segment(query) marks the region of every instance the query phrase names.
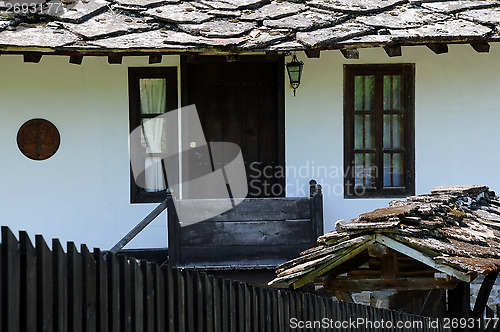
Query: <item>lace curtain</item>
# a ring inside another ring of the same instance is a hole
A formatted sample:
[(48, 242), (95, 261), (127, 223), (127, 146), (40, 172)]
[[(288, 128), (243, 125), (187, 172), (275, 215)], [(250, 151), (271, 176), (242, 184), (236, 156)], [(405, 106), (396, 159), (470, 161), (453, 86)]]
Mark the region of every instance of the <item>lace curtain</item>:
[[(145, 179), (146, 191), (153, 192), (161, 191), (166, 189), (161, 161), (161, 157), (155, 156), (153, 154), (165, 152), (166, 145), (165, 124), (165, 119), (150, 118), (152, 119), (143, 119), (141, 124), (142, 128), (143, 143), (149, 156), (145, 160)], [(140, 93), (141, 113), (144, 115), (159, 115), (166, 112), (166, 79), (140, 79)]]

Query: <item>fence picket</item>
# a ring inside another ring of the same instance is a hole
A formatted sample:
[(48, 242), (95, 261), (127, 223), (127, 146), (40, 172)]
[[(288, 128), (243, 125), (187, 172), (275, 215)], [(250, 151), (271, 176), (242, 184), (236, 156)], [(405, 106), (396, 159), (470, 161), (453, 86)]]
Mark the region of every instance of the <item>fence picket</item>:
[(144, 302), (144, 331), (154, 331), (155, 327), (154, 326), (154, 297), (153, 278), (152, 263), (146, 261), (142, 261), (140, 266), (142, 270), (143, 276), (143, 282), (144, 286), (143, 290), (144, 294), (143, 296)]
[(111, 254), (107, 254), (105, 258), (107, 267), (108, 279), (108, 324), (109, 332), (120, 332), (120, 311), (122, 298), (120, 296), (120, 282), (119, 269), (118, 262), (116, 256)]
[(221, 290), (219, 284), (219, 278), (214, 278), (213, 276), (209, 276), (209, 280), (211, 285), (213, 297), (213, 321), (214, 331), (218, 332), (221, 331), (222, 325), (224, 324), (221, 318), (222, 318), (221, 307), (222, 309), (221, 300)]
[[(36, 255), (36, 251), (27, 233), (23, 231), (19, 232), (19, 236), (21, 259), (21, 277), (20, 281), (21, 285), (20, 312), (20, 331), (36, 331), (37, 327), (37, 276)], [(0, 299), (1, 295), (1, 286), (0, 289)], [(0, 269), (3, 264), (0, 263)]]
[(95, 332), (97, 319), (96, 308), (96, 265), (94, 260), (88, 249), (85, 245), (81, 245), (82, 271), (83, 282), (82, 283), (83, 287), (82, 291), (83, 297), (83, 331), (88, 332)]
[(135, 332), (142, 332), (144, 328), (144, 299), (143, 278), (142, 273), (139, 262), (135, 259), (131, 259), (130, 262), (131, 271), (132, 297), (132, 330)]
[(38, 273), (37, 283), (38, 293), (37, 291), (38, 309), (37, 320), (39, 329), (42, 328), (42, 331), (53, 331), (53, 291), (52, 258), (51, 252), (42, 236), (37, 234), (35, 238), (37, 255), (37, 275)]
[(108, 300), (108, 271), (107, 266), (102, 253), (97, 247), (93, 249), (94, 258), (96, 265), (96, 282), (97, 290), (96, 294), (97, 298), (96, 303), (96, 308), (97, 330), (103, 332), (108, 331), (109, 327), (109, 323)]
[(52, 244), (53, 261), (54, 295), (53, 299), (54, 303), (53, 305), (54, 317), (54, 331), (65, 332), (68, 330), (67, 293), (67, 257), (58, 239), (53, 239)]
[(16, 332), (20, 331), (20, 314), (19, 310), (20, 306), (20, 289), (21, 261), (20, 248), (19, 243), (14, 235), (8, 227), (2, 227), (1, 231), (2, 249), (2, 264), (4, 265), (3, 274), (3, 297), (2, 297), (4, 316), (2, 331), (9, 332)]
[(166, 332), (165, 316), (166, 310), (164, 298), (165, 298), (165, 291), (164, 276), (160, 268), (157, 264), (154, 264), (153, 267), (154, 280), (155, 296), (155, 331), (160, 332)]
[(174, 287), (174, 280), (173, 271), (169, 266), (164, 266), (163, 269), (165, 277), (166, 296), (167, 328), (168, 331), (175, 331), (175, 316)]
[(180, 271), (177, 268), (174, 273), (176, 286), (176, 295), (177, 303), (176, 305), (177, 309), (176, 314), (177, 312), (177, 318), (178, 322), (177, 329), (178, 332), (185, 332), (186, 325), (185, 314), (186, 309), (185, 308), (185, 287), (184, 280)]
[(120, 255), (118, 260), (119, 266), (121, 306), (120, 307), (120, 323), (122, 331), (127, 332), (132, 332), (132, 286), (131, 279), (132, 275), (131, 266), (128, 259), (124, 255)]

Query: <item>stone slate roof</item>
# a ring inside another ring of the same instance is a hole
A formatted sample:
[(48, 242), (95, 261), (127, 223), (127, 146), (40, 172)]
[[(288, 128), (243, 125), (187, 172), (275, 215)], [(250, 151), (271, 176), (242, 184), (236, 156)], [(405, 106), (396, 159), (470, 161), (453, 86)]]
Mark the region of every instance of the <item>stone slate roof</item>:
[[(458, 277), (469, 275), (472, 280), (476, 274), (485, 274), (500, 270), (500, 198), (486, 186), (472, 185), (468, 186), (437, 187), (428, 194), (409, 197), (405, 200), (392, 201), (388, 207), (362, 214), (350, 222), (340, 221), (336, 222), (336, 229), (317, 238), (318, 246), (302, 252), (300, 256), (277, 267), (277, 278), (269, 283), (289, 286), (310, 275), (327, 278), (329, 271), (334, 271), (335, 263), (345, 256), (354, 257), (350, 254), (362, 245), (378, 242), (387, 245), (388, 241), (392, 241), (402, 247), (412, 248), (421, 253), (417, 259), (424, 263), (447, 273), (457, 271)], [(377, 241), (380, 237), (384, 241)], [(447, 267), (454, 269), (448, 271)]]
[[(439, 43), (464, 43), (495, 41), (500, 39), (500, 0), (470, 0), (435, 2), (394, 0), (196, 0), (183, 2), (178, 0), (48, 0), (0, 0), (0, 51), (94, 52), (127, 51), (139, 52), (160, 51), (167, 53), (186, 52), (229, 52), (306, 50)], [(16, 14), (6, 9), (15, 1), (36, 2), (41, 4), (34, 13)]]

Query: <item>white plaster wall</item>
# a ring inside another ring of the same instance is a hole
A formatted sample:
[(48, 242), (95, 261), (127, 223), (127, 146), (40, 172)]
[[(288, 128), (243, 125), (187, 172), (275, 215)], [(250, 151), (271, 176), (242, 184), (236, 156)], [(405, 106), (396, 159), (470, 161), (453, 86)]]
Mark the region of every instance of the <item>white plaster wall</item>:
[[(37, 64), (23, 63), (22, 57), (2, 55), (0, 59), (0, 111), (2, 115), (0, 122), (1, 161), (0, 166), (0, 224), (9, 226), (13, 231), (26, 230), (30, 235), (42, 233), (47, 240), (55, 238), (107, 249), (113, 245), (155, 207), (150, 204), (130, 204), (130, 188), (128, 134), (128, 66), (147, 66), (148, 57), (125, 58), (123, 65), (108, 65), (106, 58), (86, 57), (81, 66), (68, 64), (68, 57), (46, 56)], [(60, 131), (61, 143), (59, 150), (52, 158), (44, 161), (34, 161), (27, 158), (17, 149), (16, 138), (18, 129), (27, 120), (40, 117), (47, 119), (55, 124)], [(127, 247), (167, 247), (166, 218), (163, 213)], [(176, 56), (163, 57), (163, 66), (178, 66), (180, 59)]]
[[(10, 226), (12, 230), (27, 230), (31, 235), (41, 233), (48, 239), (55, 237), (106, 249), (113, 245), (152, 209), (154, 204), (129, 204), (128, 99), (127, 71), (129, 66), (148, 66), (146, 57), (125, 57), (123, 65), (109, 65), (105, 58), (86, 57), (82, 66), (68, 64), (68, 57), (44, 56), (39, 64), (22, 63), (22, 57), (2, 55), (0, 59), (0, 150), (2, 154), (0, 169), (2, 190), (0, 196), (0, 224)], [(498, 151), (500, 114), (500, 46), (493, 44), (490, 54), (478, 54), (469, 46), (450, 46), (450, 53), (437, 56), (425, 47), (403, 47), (403, 57), (389, 58), (381, 48), (360, 50), (360, 60), (345, 60), (338, 51), (322, 52), (320, 59), (308, 59), (301, 53), (297, 54), (305, 63), (303, 81), (294, 98), (286, 80), (286, 130), (287, 196), (305, 196), (308, 192), (308, 180), (315, 177), (324, 187), (325, 231), (332, 230), (336, 219), (349, 219), (369, 210), (387, 205), (389, 200), (373, 199), (343, 199), (343, 64), (403, 62), (416, 64), (416, 193), (428, 192), (434, 185), (482, 183), (500, 191), (500, 179), (497, 175), (500, 159)], [(47, 118), (57, 126), (61, 134), (61, 147), (54, 157), (42, 162), (30, 161), (19, 152), (16, 142), (17, 131), (24, 122), (35, 117)], [(165, 216), (161, 216), (131, 243), (128, 247), (165, 247), (167, 243)], [(179, 56), (167, 56), (160, 66), (179, 66)], [(329, 173), (318, 176), (312, 172), (326, 168)]]
[[(335, 220), (350, 219), (378, 207), (388, 206), (389, 199), (344, 199), (342, 190), (343, 148), (343, 64), (382, 63), (416, 63), (415, 143), (416, 155), (416, 194), (429, 192), (432, 187), (441, 185), (478, 183), (488, 185), (494, 190), (500, 191), (500, 179), (498, 175), (500, 166), (500, 45), (492, 44), (490, 54), (478, 54), (468, 45), (450, 45), (448, 54), (436, 55), (425, 47), (403, 47), (403, 57), (389, 58), (381, 48), (360, 49), (360, 60), (345, 60), (340, 52), (321, 52), (321, 59), (308, 59), (301, 53), (297, 55), (304, 63), (303, 81), (294, 99), (291, 89), (286, 88), (286, 158), (288, 173), (302, 166), (303, 172), (295, 177), (291, 176), (287, 178), (289, 196), (306, 194), (308, 178), (315, 177), (324, 187), (325, 232), (333, 229)], [(332, 169), (338, 169), (338, 175), (318, 176), (311, 174), (321, 166), (326, 166)], [(305, 177), (305, 165), (311, 171)]]

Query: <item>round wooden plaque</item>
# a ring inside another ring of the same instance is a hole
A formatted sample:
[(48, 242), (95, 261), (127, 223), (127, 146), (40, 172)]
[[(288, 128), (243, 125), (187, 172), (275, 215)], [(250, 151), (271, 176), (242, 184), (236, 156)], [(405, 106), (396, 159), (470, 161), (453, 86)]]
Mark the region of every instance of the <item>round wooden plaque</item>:
[(49, 158), (55, 154), (60, 145), (60, 135), (58, 129), (50, 122), (44, 119), (32, 119), (23, 124), (19, 130), (17, 136), (17, 143), (20, 150), (26, 157), (35, 160), (44, 160)]

